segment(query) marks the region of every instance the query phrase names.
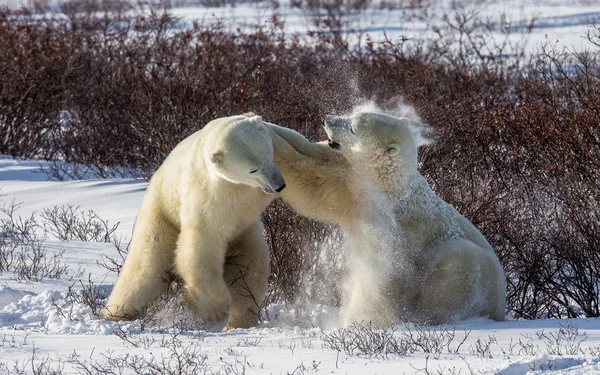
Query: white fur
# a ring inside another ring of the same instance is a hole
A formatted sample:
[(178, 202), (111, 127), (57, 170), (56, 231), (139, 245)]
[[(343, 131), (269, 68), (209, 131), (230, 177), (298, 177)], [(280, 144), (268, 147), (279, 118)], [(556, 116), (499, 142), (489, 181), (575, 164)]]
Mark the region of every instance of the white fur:
[[(108, 301), (104, 314), (105, 319), (118, 320), (135, 318), (154, 300), (165, 291), (173, 275), (184, 281), (184, 296), (195, 316), (208, 324), (223, 321), (229, 313), (228, 328), (253, 326), (257, 321), (258, 307), (265, 296), (268, 265), (268, 249), (263, 237), (263, 228), (258, 216), (274, 196), (263, 191), (282, 188), (283, 179), (274, 165), (271, 138), (260, 117), (248, 115), (216, 119), (177, 145), (151, 179), (136, 221), (130, 249), (122, 270)], [(231, 262), (226, 263), (226, 257), (231, 258)]]
[(335, 126), (336, 120), (326, 123), (326, 130), (331, 140), (338, 142), (341, 148), (336, 152), (323, 143), (310, 143), (297, 133), (269, 124), (272, 130), (283, 139), (274, 140), (275, 162), (289, 185), (282, 195), (300, 213), (322, 220), (337, 222), (342, 226), (351, 250), (349, 255), (350, 275), (344, 306), (343, 325), (347, 326), (358, 321), (370, 321), (377, 326), (388, 326), (399, 320), (438, 324), (475, 316), (487, 316), (496, 320), (504, 320), (506, 305), (506, 288), (503, 270), (492, 248), (483, 236), (470, 222), (433, 192), (417, 169), (417, 145), (407, 120), (372, 112), (359, 112), (348, 118), (340, 119), (346, 126)]

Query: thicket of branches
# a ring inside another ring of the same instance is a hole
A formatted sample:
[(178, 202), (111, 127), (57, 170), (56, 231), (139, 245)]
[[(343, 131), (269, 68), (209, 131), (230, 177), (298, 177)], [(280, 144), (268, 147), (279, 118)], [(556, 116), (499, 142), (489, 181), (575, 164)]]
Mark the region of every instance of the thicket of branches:
[[(298, 130), (312, 140), (323, 140), (322, 121), (325, 114), (350, 112), (360, 101), (371, 100), (385, 111), (396, 113), (400, 101), (413, 107), (421, 120), (431, 127), (433, 142), (420, 150), (421, 170), (437, 193), (470, 219), (484, 233), (496, 250), (507, 274), (509, 306), (514, 316), (523, 318), (599, 316), (600, 258), (600, 98), (600, 29), (590, 26), (587, 52), (568, 52), (548, 43), (540, 54), (529, 56), (496, 31), (526, 32), (531, 25), (494, 24), (469, 13), (455, 13), (428, 40), (416, 41), (402, 39), (377, 42), (344, 29), (345, 1), (325, 13), (313, 12), (315, 28), (305, 36), (286, 35), (284, 24), (277, 19), (248, 30), (230, 30), (221, 25), (184, 24), (156, 6), (134, 16), (111, 3), (111, 12), (90, 13), (83, 4), (69, 3), (58, 17), (15, 15), (4, 9), (0, 14), (0, 153), (20, 158), (36, 158), (55, 161), (51, 174), (57, 178), (133, 175), (149, 177), (178, 142), (214, 118), (252, 111), (272, 122)], [(273, 251), (271, 299), (293, 299), (307, 292), (303, 272), (327, 269), (320, 244), (338, 235), (333, 228), (296, 216), (281, 202), (271, 206), (264, 215), (266, 234)]]

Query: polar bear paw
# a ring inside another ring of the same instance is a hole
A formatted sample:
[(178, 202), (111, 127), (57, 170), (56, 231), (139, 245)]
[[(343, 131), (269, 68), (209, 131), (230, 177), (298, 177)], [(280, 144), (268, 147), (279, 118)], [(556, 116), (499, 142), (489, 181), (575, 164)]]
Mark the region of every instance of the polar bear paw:
[(226, 321), (232, 304), (232, 298), (225, 281), (217, 283), (201, 283), (202, 287), (197, 287), (189, 286), (185, 288), (184, 297), (196, 317), (207, 325), (212, 325), (221, 322)]

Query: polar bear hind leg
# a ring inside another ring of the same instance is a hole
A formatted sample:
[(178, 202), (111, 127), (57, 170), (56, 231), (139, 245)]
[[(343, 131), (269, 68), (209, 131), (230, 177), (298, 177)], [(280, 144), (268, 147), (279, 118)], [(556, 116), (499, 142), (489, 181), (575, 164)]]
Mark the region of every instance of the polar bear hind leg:
[(237, 238), (230, 245), (227, 254), (224, 271), (224, 277), (232, 297), (232, 304), (229, 314), (229, 320), (225, 330), (237, 328), (248, 328), (256, 325), (258, 321), (259, 311), (266, 294), (268, 270), (269, 266), (269, 250), (264, 238), (262, 222), (258, 219)]
[(505, 284), (504, 274), (498, 260), (491, 251), (483, 249), (470, 241), (462, 239), (451, 239), (436, 245), (437, 249), (433, 253), (438, 256), (425, 280), (422, 293), (419, 299), (420, 311), (420, 319), (429, 324), (438, 324), (460, 320), (475, 316), (486, 316), (496, 320), (504, 320), (506, 307)]
[(143, 313), (147, 306), (167, 290), (170, 280), (170, 270), (173, 260), (173, 251), (175, 247), (175, 231), (165, 221), (155, 220), (148, 220), (143, 211), (136, 220), (134, 235), (131, 242), (127, 257), (103, 313), (105, 319), (117, 321), (119, 320), (134, 319)]

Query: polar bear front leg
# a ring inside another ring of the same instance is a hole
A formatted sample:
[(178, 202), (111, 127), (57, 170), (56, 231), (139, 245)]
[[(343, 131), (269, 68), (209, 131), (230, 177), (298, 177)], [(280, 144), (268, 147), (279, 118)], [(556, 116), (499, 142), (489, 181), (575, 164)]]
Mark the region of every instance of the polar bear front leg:
[(226, 249), (222, 239), (193, 226), (182, 226), (178, 241), (175, 265), (178, 275), (184, 280), (184, 297), (195, 316), (205, 323), (213, 324), (225, 320), (231, 307), (232, 299), (228, 288), (223, 277), (223, 269)]
[(247, 328), (257, 325), (259, 312), (265, 297), (266, 292), (269, 263), (269, 250), (264, 238), (262, 222), (258, 219), (241, 234), (229, 247), (225, 264), (224, 275), (225, 280), (229, 286), (233, 301), (226, 330), (237, 328)]
[(343, 323), (343, 327), (347, 328), (355, 324), (369, 324), (374, 328), (388, 328), (393, 325), (396, 319), (396, 309), (394, 304), (382, 291), (381, 287), (377, 285), (367, 278), (362, 278), (355, 275), (351, 285), (351, 294), (344, 313)]

